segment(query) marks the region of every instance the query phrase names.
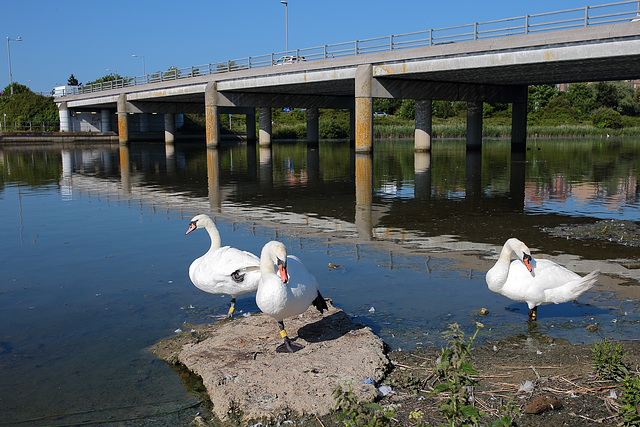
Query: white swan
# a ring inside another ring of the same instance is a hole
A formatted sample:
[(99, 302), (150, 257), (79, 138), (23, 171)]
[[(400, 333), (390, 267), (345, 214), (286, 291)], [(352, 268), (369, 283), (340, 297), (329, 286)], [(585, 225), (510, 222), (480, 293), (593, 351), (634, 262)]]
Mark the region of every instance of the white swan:
[(193, 284), (199, 289), (209, 293), (218, 294), (226, 294), (231, 296), (231, 304), (227, 314), (228, 318), (232, 317), (235, 307), (236, 299), (238, 295), (256, 290), (260, 281), (260, 261), (258, 257), (251, 253), (227, 246), (221, 247), (220, 235), (214, 223), (208, 215), (200, 214), (192, 218), (185, 235), (199, 228), (204, 228), (208, 233), (211, 239), (210, 249), (202, 256), (193, 261), (189, 268), (189, 276)]
[[(263, 247), (260, 258), (261, 280), (256, 295), (256, 302), (261, 311), (275, 319), (278, 323), (284, 343), (276, 348), (276, 352), (294, 352), (304, 347), (292, 342), (287, 335), (282, 320), (301, 314), (312, 304), (321, 312), (328, 309), (326, 302), (318, 290), (316, 278), (311, 274), (297, 257), (291, 255), (287, 256), (285, 245), (277, 241), (271, 241)], [(279, 274), (275, 274), (274, 265), (278, 266)]]
[[(522, 242), (515, 238), (509, 238), (503, 246), (499, 259), (495, 264), (486, 274), (486, 281), (490, 290), (518, 302), (526, 302), (529, 309), (528, 321), (535, 321), (537, 316), (537, 306), (552, 303), (558, 304), (576, 299), (594, 285), (600, 272), (596, 270), (583, 277), (549, 260), (544, 259), (534, 260), (531, 256), (529, 248)], [(511, 254), (515, 254), (518, 259), (511, 262)]]

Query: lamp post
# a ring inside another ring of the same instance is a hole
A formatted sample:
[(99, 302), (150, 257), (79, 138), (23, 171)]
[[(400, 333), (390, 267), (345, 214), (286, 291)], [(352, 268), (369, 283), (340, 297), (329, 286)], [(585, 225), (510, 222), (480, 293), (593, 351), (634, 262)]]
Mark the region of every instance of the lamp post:
[(132, 57), (137, 57), (142, 58), (143, 66), (143, 75), (146, 76), (145, 59), (145, 58), (146, 57), (133, 54)]
[(10, 41), (22, 41), (21, 37), (17, 37), (16, 39), (12, 39), (9, 37), (7, 37), (7, 41), (8, 61), (10, 80), (10, 92), (12, 96), (13, 94), (13, 87), (12, 74), (11, 68), (10, 47)]
[(289, 50), (288, 47), (288, 2), (283, 0), (281, 0), (281, 3), (285, 5), (285, 23), (286, 43), (286, 53), (287, 55)]

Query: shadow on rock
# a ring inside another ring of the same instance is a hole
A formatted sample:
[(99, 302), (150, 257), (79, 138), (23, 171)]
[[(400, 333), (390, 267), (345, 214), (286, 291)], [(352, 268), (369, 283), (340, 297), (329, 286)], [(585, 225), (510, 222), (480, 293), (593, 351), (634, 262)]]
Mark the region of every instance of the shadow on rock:
[(298, 329), (298, 336), (308, 342), (321, 342), (335, 340), (343, 336), (352, 331), (362, 329), (365, 325), (358, 324), (354, 324), (343, 311), (339, 311), (325, 317), (320, 320), (303, 326)]

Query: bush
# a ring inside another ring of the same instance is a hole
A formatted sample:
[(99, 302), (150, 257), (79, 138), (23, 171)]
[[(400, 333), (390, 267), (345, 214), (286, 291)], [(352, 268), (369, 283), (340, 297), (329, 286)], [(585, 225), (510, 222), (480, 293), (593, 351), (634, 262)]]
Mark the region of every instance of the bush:
[(592, 114), (592, 122), (595, 127), (603, 129), (604, 128), (619, 129), (623, 127), (623, 120), (621, 114), (611, 108), (606, 108), (602, 107), (595, 110)]
[(341, 123), (334, 119), (328, 119), (319, 122), (319, 137), (325, 139), (332, 139), (345, 138), (349, 137), (349, 128), (347, 127), (345, 128)]

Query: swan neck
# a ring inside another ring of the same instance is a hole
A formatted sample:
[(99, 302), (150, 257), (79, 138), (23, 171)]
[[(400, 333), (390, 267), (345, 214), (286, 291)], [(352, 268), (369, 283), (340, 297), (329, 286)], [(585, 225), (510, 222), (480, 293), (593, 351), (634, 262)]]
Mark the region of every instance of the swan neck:
[(209, 251), (212, 251), (217, 249), (221, 247), (221, 238), (219, 233), (215, 225), (211, 224), (207, 224), (205, 228), (209, 235), (211, 240), (211, 245)]

